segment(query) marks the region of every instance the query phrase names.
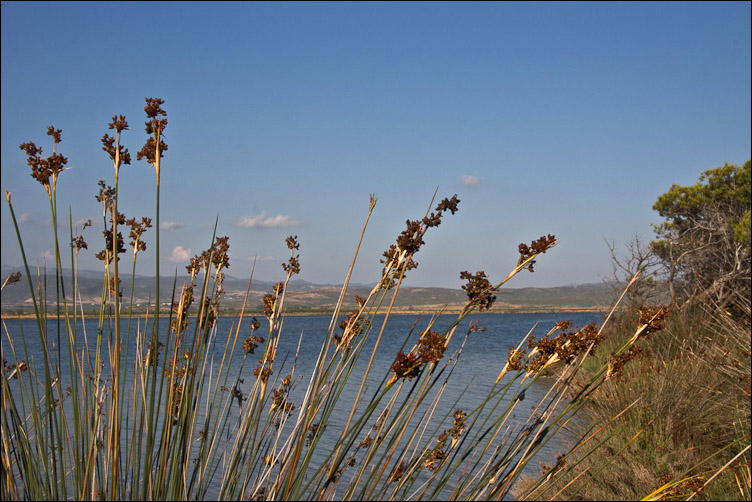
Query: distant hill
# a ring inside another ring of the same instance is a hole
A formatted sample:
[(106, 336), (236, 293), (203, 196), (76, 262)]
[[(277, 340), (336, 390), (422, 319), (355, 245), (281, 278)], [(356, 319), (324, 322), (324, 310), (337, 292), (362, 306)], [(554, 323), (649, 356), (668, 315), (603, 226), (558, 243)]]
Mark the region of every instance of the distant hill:
[[(496, 294), (497, 299), (491, 312), (606, 310), (614, 300), (612, 289), (607, 284), (597, 283), (547, 288), (505, 288)], [(300, 280), (292, 280), (288, 286), (285, 302), (287, 312), (330, 313), (339, 296), (342, 285), (319, 285)], [(455, 311), (462, 309), (467, 298), (463, 290), (459, 289), (427, 287), (402, 287), (395, 306), (398, 311), (435, 310), (446, 305), (448, 310)], [(102, 272), (81, 270), (78, 275), (78, 292), (85, 311), (93, 311), (99, 305), (103, 286)], [(29, 312), (33, 309), (25, 278), (20, 282), (6, 287), (2, 292), (1, 303), (3, 315)], [(241, 308), (248, 288), (248, 280), (226, 276), (223, 285), (224, 291), (222, 303), (223, 310), (228, 313)], [(154, 281), (152, 277), (137, 275), (133, 295), (134, 308), (140, 311), (155, 300)], [(251, 283), (246, 310), (260, 314), (263, 310), (263, 295), (272, 291), (273, 282), (255, 280)], [(355, 305), (355, 295), (366, 297), (374, 285), (356, 284), (349, 287), (345, 307), (351, 310)], [(174, 277), (163, 276), (160, 280), (160, 290), (163, 308), (169, 308)], [(46, 279), (42, 278), (42, 284), (46, 284), (48, 302), (55, 302), (55, 275), (48, 272)], [(121, 276), (121, 286), (124, 298), (130, 298), (130, 275)], [(65, 293), (70, 296), (72, 289), (69, 270), (63, 270)], [(2, 266), (2, 281), (11, 273), (24, 270), (17, 267)], [(188, 276), (178, 276), (176, 284), (176, 296), (179, 295), (180, 287), (189, 280)], [(32, 281), (36, 290), (39, 279), (33, 276)]]

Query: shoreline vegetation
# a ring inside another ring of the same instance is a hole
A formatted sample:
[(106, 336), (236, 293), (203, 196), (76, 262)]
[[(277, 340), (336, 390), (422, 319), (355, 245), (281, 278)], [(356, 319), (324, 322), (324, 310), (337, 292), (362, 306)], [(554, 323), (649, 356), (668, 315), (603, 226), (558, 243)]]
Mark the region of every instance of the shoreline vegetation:
[[(483, 271), (457, 271), (463, 284), (459, 299), (435, 299), (416, 309), (402, 280), (418, 265), (418, 252), (442, 221), (460, 209), (458, 195), (430, 201), (424, 216), (410, 221), (381, 257), (382, 272), (371, 287), (348, 285), (363, 238), (378, 201), (372, 194), (345, 282), (332, 299), (320, 300), (331, 320), (318, 355), (298, 354), (287, 360), (277, 354), (285, 316), (295, 313), (293, 277), (300, 273), (298, 236), (284, 240), (291, 257), (282, 265), (284, 279), (257, 293), (248, 283), (234, 299), (229, 290), (229, 236), (207, 235), (208, 248), (186, 263), (187, 280), (159, 278), (160, 180), (167, 122), (163, 99), (146, 97), (146, 142), (137, 156), (155, 170), (154, 241), (144, 239), (152, 218), (127, 218), (118, 207), (119, 175), (132, 160), (121, 135), (130, 128), (124, 116), (114, 116), (101, 143), (114, 168), (113, 187), (104, 180), (98, 182), (104, 229), (96, 257), (103, 263), (93, 302), (81, 302), (85, 285), (77, 273), (78, 255), (89, 250), (81, 229), (73, 229), (72, 209), (57, 209), (58, 178), (68, 161), (58, 151), (62, 130), (47, 127), (54, 147), (49, 157), (33, 141), (20, 145), (51, 213), (54, 262), (49, 279), (31, 275), (9, 190), (4, 191), (25, 266), (2, 280), (3, 298), (25, 284), (36, 324), (11, 338), (6, 328), (7, 348), (3, 350), (0, 493), (2, 500), (285, 500), (553, 499), (750, 500), (750, 163), (706, 171), (696, 187), (672, 187), (654, 207), (665, 219), (649, 249), (636, 243), (627, 259), (615, 261), (616, 284), (624, 283), (602, 323), (578, 327), (560, 320), (543, 337), (519, 333), (519, 344), (500, 348), (502, 368), (495, 381), (486, 382), (476, 404), (442, 402), (443, 392), (466, 346), (485, 330), (473, 321), (459, 325), (468, 316), (503, 309), (507, 283), (522, 271), (533, 272), (537, 260), (556, 246), (558, 238), (549, 234), (517, 246), (519, 257), (505, 278), (491, 278)], [(400, 351), (381, 343), (390, 315), (417, 311), (433, 314), (425, 331), (405, 333)], [(155, 252), (155, 271), (150, 290), (158, 305), (139, 305), (135, 271), (137, 258), (143, 252)], [(77, 321), (90, 303), (97, 305), (97, 332), (81, 338)], [(573, 447), (555, 458), (540, 459), (547, 442), (565, 435)], [(562, 302), (541, 301), (538, 288), (526, 308), (545, 311)], [(219, 332), (217, 319), (231, 311), (239, 317), (228, 332)], [(439, 329), (435, 316), (448, 311), (454, 321)], [(298, 358), (305, 358), (312, 368), (299, 376)], [(58, 217), (67, 219), (67, 235), (58, 234)], [(41, 349), (42, 358), (29, 359), (31, 345)], [(537, 382), (545, 386), (544, 393), (527, 392)], [(299, 384), (303, 393), (296, 403), (291, 390)], [(542, 463), (539, 477), (531, 474), (534, 461)], [(447, 351), (451, 340), (462, 344), (456, 352)], [(128, 247), (121, 232), (130, 230)], [(136, 310), (151, 319), (143, 324)]]

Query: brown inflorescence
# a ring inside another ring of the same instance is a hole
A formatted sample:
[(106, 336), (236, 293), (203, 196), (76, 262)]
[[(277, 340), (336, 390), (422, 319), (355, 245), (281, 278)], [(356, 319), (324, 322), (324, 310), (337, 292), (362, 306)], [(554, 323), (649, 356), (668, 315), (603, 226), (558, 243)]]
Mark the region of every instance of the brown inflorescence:
[(417, 355), (410, 353), (406, 354), (400, 351), (397, 355), (396, 359), (391, 368), (397, 379), (402, 378), (406, 378), (409, 380), (419, 375), (422, 364)]
[[(117, 133), (115, 138), (111, 137), (106, 133), (102, 138), (103, 150), (108, 153), (109, 156), (113, 163), (119, 161), (118, 168), (120, 164), (131, 164), (131, 157), (127, 149), (119, 144), (119, 134), (124, 130), (130, 129), (124, 115), (119, 116), (113, 116), (112, 121), (109, 125), (110, 130), (115, 129)], [(115, 146), (116, 138), (118, 144)]]
[(283, 379), (278, 389), (273, 389), (273, 395), (271, 409), (270, 411), (278, 410), (288, 415), (295, 409), (294, 404), (288, 401), (286, 398), (288, 396), (292, 379), (291, 375), (289, 375)]
[[(174, 332), (180, 332), (184, 331), (190, 322), (187, 318), (186, 312), (187, 312), (194, 300), (193, 291), (195, 284), (192, 283), (188, 286), (184, 286), (179, 302), (172, 302), (172, 310), (175, 315), (171, 322), (171, 330)], [(178, 319), (180, 323), (178, 326)]]
[[(94, 256), (105, 263), (111, 263), (113, 258), (112, 253), (113, 246), (112, 231), (110, 230), (104, 230), (102, 233), (105, 239), (105, 248)], [(125, 252), (124, 240), (121, 232), (118, 232), (117, 237), (117, 254), (121, 254)]]
[(4, 283), (4, 284), (9, 285), (20, 281), (22, 275), (21, 272), (16, 272), (12, 273), (8, 276), (7, 277)]
[(630, 346), (629, 350), (617, 355), (612, 353), (609, 359), (608, 363), (607, 378), (612, 377), (617, 378), (623, 375), (623, 367), (632, 360), (640, 356), (642, 351), (641, 347), (635, 344), (635, 345)]
[(434, 212), (420, 220), (406, 220), (406, 229), (401, 232), (397, 239), (396, 244), (392, 244), (383, 254), (380, 262), (386, 264), (381, 274), (384, 278), (386, 287), (390, 288), (394, 286), (396, 282), (396, 278), (387, 278), (387, 265), (394, 260), (396, 260), (404, 251), (407, 261), (404, 266), (404, 272), (417, 268), (418, 264), (412, 257), (417, 252), (424, 243), (423, 237), (428, 227), (438, 226), (441, 222), (441, 217), (444, 212), (449, 211), (453, 214), (458, 210), (457, 206), (460, 201), (456, 194), (450, 199), (444, 198), (436, 207)]
[(292, 256), (292, 251), (299, 249), (300, 245), (297, 241), (297, 235), (293, 236), (286, 237), (286, 242), (287, 246), (291, 251), (291, 256), (287, 263), (283, 263), (282, 266), (288, 277), (300, 273), (300, 269), (299, 254)]
[(262, 383), (266, 383), (269, 377), (272, 373), (271, 369), (265, 367), (259, 366), (253, 370), (253, 375), (260, 379)]
[(423, 467), (433, 471), (438, 470), (442, 463), (447, 457), (447, 453), (445, 449), (447, 446), (447, 442), (451, 437), (451, 442), (450, 449), (455, 447), (459, 440), (466, 426), (465, 423), (466, 414), (460, 409), (456, 409), (453, 414), (453, 423), (451, 428), (442, 432), (437, 439), (437, 444), (433, 449), (426, 453), (424, 460)]
[[(27, 154), (27, 163), (32, 169), (31, 176), (43, 185), (49, 196), (51, 196), (50, 181), (51, 176), (53, 179), (53, 186), (56, 181), (58, 174), (64, 170), (69, 159), (53, 151), (52, 155), (46, 158), (42, 158), (42, 148), (37, 146), (32, 142), (22, 143), (19, 147)], [(47, 134), (53, 137), (55, 147), (61, 140), (61, 130), (56, 130), (53, 126), (49, 126)]]
[(151, 218), (146, 217), (142, 217), (140, 223), (135, 217), (125, 221), (125, 224), (131, 227), (131, 230), (129, 236), (131, 240), (129, 244), (134, 248), (134, 255), (139, 251), (146, 251), (146, 243), (141, 240), (141, 235), (145, 232), (147, 228), (151, 228)]
[[(537, 240), (532, 242), (530, 246), (523, 243), (519, 244), (519, 248), (520, 257), (518, 263), (520, 265), (531, 257), (545, 252), (555, 244), (556, 240), (555, 236), (549, 234), (546, 236), (542, 236)], [(532, 260), (525, 266), (530, 272), (534, 271), (533, 266), (536, 260)]]
[(146, 159), (148, 163), (155, 165), (157, 168), (157, 149), (159, 149), (159, 158), (163, 157), (165, 152), (168, 148), (167, 144), (162, 140), (162, 136), (167, 124), (166, 113), (161, 107), (165, 101), (159, 98), (145, 98), (147, 104), (144, 109), (149, 120), (145, 124), (145, 130), (150, 136), (142, 149), (137, 155), (137, 160)]
[(462, 288), (466, 293), (470, 303), (477, 303), (480, 310), (486, 309), (487, 310), (491, 308), (497, 297), (492, 294), (493, 288), (492, 284), (488, 281), (487, 276), (484, 271), (479, 271), (475, 274), (472, 274), (467, 271), (460, 272), (460, 279), (467, 280), (467, 284), (463, 285)]
[(388, 483), (390, 484), (399, 481), (403, 477), (406, 468), (404, 462), (400, 461), (392, 470), (390, 474)]
[(665, 304), (658, 307), (641, 305), (639, 308), (640, 317), (638, 321), (638, 325), (645, 326), (643, 333), (643, 335), (647, 337), (652, 333), (660, 330), (664, 328), (662, 321), (670, 314), (670, 310)]
[(264, 338), (253, 335), (247, 337), (242, 346), (244, 352), (248, 354), (252, 354), (259, 344), (264, 343)]
[(202, 268), (209, 265), (210, 261), (218, 271), (225, 268), (229, 268), (230, 265), (228, 252), (229, 248), (229, 236), (216, 237), (214, 244), (208, 249), (190, 259), (190, 263), (186, 268), (189, 274), (193, 276), (197, 274)]
[(421, 334), (417, 345), (418, 347), (418, 356), (423, 364), (436, 363), (443, 358), (445, 350), (445, 340), (443, 336), (437, 332), (430, 330)]
[(268, 293), (263, 296), (264, 311), (264, 315), (270, 320), (274, 317), (276, 301), (275, 295)]
[[(367, 300), (357, 295), (356, 296), (356, 301), (359, 307), (350, 312), (347, 318), (339, 323), (339, 327), (342, 331), (342, 335), (334, 335), (334, 341), (335, 345), (339, 346), (344, 338), (348, 341), (361, 332), (362, 329), (368, 326), (371, 323), (361, 316), (360, 313)], [(350, 345), (347, 342), (345, 345)]]
[[(558, 335), (552, 338), (549, 333), (538, 341), (531, 335), (526, 349), (518, 350), (511, 346), (507, 361), (507, 366), (510, 370), (517, 371), (523, 370), (535, 373), (539, 371), (554, 360), (560, 360), (570, 364), (574, 358), (588, 350), (593, 350), (602, 342), (603, 336), (595, 323), (591, 323), (576, 331), (572, 332), (564, 331), (572, 326), (570, 321), (564, 321), (557, 324), (553, 331), (559, 331)], [(533, 354), (528, 360), (524, 360), (527, 353)]]
[(95, 196), (96, 200), (102, 203), (105, 212), (114, 199), (116, 192), (114, 188), (106, 184), (105, 180), (99, 180), (98, 184), (100, 187), (99, 194)]
[(51, 136), (53, 139), (54, 144), (57, 144), (61, 142), (61, 129), (55, 129), (54, 126), (48, 126), (47, 133), (47, 135)]
[(88, 249), (88, 245), (83, 238), (83, 236), (79, 235), (72, 239), (72, 246), (75, 250), (76, 254), (82, 249)]

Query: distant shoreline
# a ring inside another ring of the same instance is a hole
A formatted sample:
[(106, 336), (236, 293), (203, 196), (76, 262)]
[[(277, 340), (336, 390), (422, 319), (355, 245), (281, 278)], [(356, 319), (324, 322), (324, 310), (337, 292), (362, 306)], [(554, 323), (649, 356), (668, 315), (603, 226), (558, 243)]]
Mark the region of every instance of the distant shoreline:
[[(473, 310), (472, 315), (503, 314), (540, 313), (601, 313), (608, 309), (601, 306), (592, 306), (590, 307), (561, 307), (539, 308), (517, 308), (495, 309), (488, 311)], [(416, 308), (402, 309), (393, 309), (392, 314), (403, 315), (434, 314), (441, 309), (420, 309)], [(332, 312), (325, 312), (314, 310), (308, 311), (302, 310), (282, 313), (286, 316), (331, 316)], [(10, 313), (0, 313), (0, 319), (34, 319), (37, 317), (32, 313), (24, 314)], [(244, 312), (243, 317), (251, 317), (264, 318), (263, 312)], [(222, 312), (219, 317), (236, 317), (240, 315), (240, 311)], [(462, 309), (445, 309), (442, 314), (459, 314)], [(87, 319), (98, 318), (100, 314), (86, 313), (82, 317)], [(47, 311), (48, 320), (55, 319), (58, 314)], [(133, 317), (145, 317), (147, 312), (134, 312)], [(167, 318), (169, 315), (169, 311), (160, 312), (160, 317)], [(339, 314), (343, 316), (348, 314), (344, 310)], [(79, 313), (76, 318), (82, 318)], [(121, 317), (128, 315), (121, 313)], [(149, 313), (150, 318), (154, 313)], [(61, 318), (65, 317), (61, 313)]]

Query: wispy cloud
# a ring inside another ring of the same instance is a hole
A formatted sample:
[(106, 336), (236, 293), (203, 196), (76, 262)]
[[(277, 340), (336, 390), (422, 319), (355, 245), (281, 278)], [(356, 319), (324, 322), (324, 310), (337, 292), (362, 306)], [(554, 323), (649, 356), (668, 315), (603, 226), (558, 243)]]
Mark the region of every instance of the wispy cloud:
[(238, 221), (237, 225), (242, 228), (284, 228), (297, 226), (300, 224), (298, 221), (292, 220), (289, 216), (285, 215), (268, 216), (266, 212), (262, 210), (262, 213), (256, 216), (250, 217), (243, 217)]
[(468, 175), (462, 175), (461, 179), (463, 184), (466, 186), (470, 186), (470, 187), (478, 185), (480, 181), (476, 176)]
[(23, 212), (17, 219), (18, 223), (21, 224), (34, 223), (33, 213), (31, 212)]
[(179, 222), (167, 221), (163, 221), (165, 222), (160, 223), (160, 229), (168, 231), (183, 228), (183, 224)]
[(191, 250), (178, 245), (173, 248), (172, 254), (169, 260), (172, 262), (185, 262), (190, 258), (192, 254)]

